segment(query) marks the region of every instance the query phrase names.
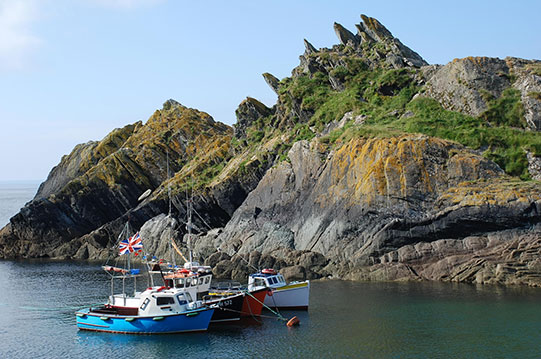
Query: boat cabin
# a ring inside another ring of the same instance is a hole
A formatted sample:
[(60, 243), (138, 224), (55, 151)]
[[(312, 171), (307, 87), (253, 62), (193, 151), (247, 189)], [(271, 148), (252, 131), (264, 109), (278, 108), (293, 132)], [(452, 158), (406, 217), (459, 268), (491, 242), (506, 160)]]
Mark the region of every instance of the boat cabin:
[(130, 297), (123, 296), (118, 294), (110, 297), (109, 304), (103, 307), (91, 309), (91, 312), (105, 314), (139, 316), (153, 316), (174, 313), (178, 313), (196, 309), (202, 306), (201, 302), (195, 301), (193, 296), (195, 292), (191, 293), (187, 291), (173, 288), (163, 287), (151, 287), (142, 292), (138, 292), (136, 296)]
[(275, 288), (286, 286), (286, 282), (283, 276), (272, 269), (263, 269), (261, 272), (249, 275), (248, 288), (250, 290), (254, 290), (262, 287)]
[[(212, 272), (210, 266), (201, 266), (196, 262), (187, 262), (182, 269), (161, 268), (160, 263), (150, 263), (149, 268), (149, 273), (151, 276), (151, 284), (162, 282), (164, 279), (167, 286), (173, 288), (182, 288), (188, 290), (195, 289), (197, 293), (206, 294), (209, 290), (212, 279)], [(157, 275), (157, 278), (152, 277)]]
[(186, 291), (163, 287), (152, 287), (141, 293), (139, 305), (139, 315), (144, 316), (150, 316), (173, 313), (178, 313), (196, 309), (201, 306), (201, 303), (197, 303), (192, 297), (190, 293)]

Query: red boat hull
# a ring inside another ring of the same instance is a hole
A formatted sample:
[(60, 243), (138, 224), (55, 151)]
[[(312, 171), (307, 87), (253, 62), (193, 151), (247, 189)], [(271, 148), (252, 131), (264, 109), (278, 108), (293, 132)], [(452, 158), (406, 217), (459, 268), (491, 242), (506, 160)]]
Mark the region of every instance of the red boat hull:
[(245, 294), (242, 310), (241, 317), (260, 316), (262, 311), (264, 301), (267, 294), (267, 288), (263, 288), (255, 291), (250, 292)]

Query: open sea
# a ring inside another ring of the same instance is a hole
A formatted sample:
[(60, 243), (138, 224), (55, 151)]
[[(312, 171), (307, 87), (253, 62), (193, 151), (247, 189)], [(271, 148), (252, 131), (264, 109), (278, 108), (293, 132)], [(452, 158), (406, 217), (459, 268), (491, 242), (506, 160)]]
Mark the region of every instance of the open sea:
[[(449, 283), (367, 283), (331, 280), (312, 281), (310, 311), (282, 311), (285, 317), (299, 316), (301, 323), (299, 327), (289, 328), (281, 321), (265, 317), (257, 321), (212, 327), (205, 333), (143, 336), (77, 331), (74, 312), (78, 309), (104, 302), (109, 294), (109, 277), (100, 267), (99, 263), (46, 261), (0, 261), (0, 358), (279, 358), (541, 358), (541, 288), (481, 286)], [(33, 196), (32, 191), (11, 186), (9, 190), (0, 187), (0, 206), (10, 205), (12, 209), (2, 208), (2, 221), (17, 212), (18, 208)]]
[(8, 223), (10, 218), (17, 213), (18, 213), (21, 208), (35, 196), (40, 183), (35, 181), (0, 181), (0, 229)]

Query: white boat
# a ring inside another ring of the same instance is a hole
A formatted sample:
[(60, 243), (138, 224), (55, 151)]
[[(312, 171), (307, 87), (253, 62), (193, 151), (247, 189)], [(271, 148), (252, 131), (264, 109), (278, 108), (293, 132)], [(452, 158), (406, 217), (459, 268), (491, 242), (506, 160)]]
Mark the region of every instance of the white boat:
[(289, 309), (308, 309), (309, 303), (309, 298), (310, 284), (309, 280), (303, 281), (296, 281), (287, 283), (281, 274), (272, 269), (264, 269), (260, 272), (249, 275), (248, 290), (252, 291), (266, 287), (269, 289), (264, 301), (265, 305), (272, 308)]
[[(119, 256), (127, 254), (126, 259), (127, 266), (121, 267), (106, 265), (102, 267), (111, 277), (111, 295), (107, 303), (98, 307), (82, 309), (76, 312), (78, 329), (87, 330), (120, 333), (142, 334), (161, 333), (175, 333), (207, 330), (209, 324), (214, 312), (214, 307), (208, 307), (192, 293), (184, 287), (174, 288), (153, 285), (142, 292), (137, 291), (137, 278), (141, 276), (140, 269), (131, 269), (129, 257), (131, 253), (138, 253), (142, 248), (142, 243), (139, 234), (128, 237), (131, 231), (127, 222), (125, 227), (119, 238), (126, 236), (119, 244)], [(128, 295), (126, 288), (126, 280), (133, 281), (133, 295)], [(122, 292), (115, 294), (115, 280), (122, 282)]]

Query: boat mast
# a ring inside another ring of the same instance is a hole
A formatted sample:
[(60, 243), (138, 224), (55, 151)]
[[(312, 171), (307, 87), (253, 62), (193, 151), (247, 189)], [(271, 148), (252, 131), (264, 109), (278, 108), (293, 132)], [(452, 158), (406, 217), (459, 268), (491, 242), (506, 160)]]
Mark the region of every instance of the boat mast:
[(193, 203), (192, 205), (193, 191), (192, 193), (192, 197), (188, 201), (188, 209), (189, 207), (188, 216), (187, 228), (188, 230), (188, 243), (189, 255), (190, 269), (192, 269), (193, 254), (192, 253), (192, 240), (191, 236), (192, 220), (192, 209)]
[[(168, 212), (167, 219), (168, 217), (169, 234), (171, 237), (169, 243), (169, 251), (171, 254), (171, 260), (173, 267), (176, 267), (176, 261), (173, 250), (171, 240), (172, 242), (172, 219), (171, 215), (172, 211), (172, 205), (170, 173), (169, 160), (169, 147), (168, 147), (170, 140), (170, 136), (167, 140), (166, 155), (166, 167), (167, 171), (168, 191)], [(169, 132), (169, 121), (167, 125)]]
[(189, 268), (191, 271), (192, 267), (193, 258), (192, 247), (192, 223), (193, 201), (193, 177), (192, 179), (192, 184), (191, 193), (190, 197), (188, 197), (188, 193), (186, 193), (187, 199), (187, 228), (188, 242), (187, 240), (189, 255)]
[[(124, 300), (124, 307), (126, 304), (126, 297), (127, 297), (125, 288), (125, 284), (126, 274), (131, 272), (131, 267), (130, 258), (131, 254), (128, 250), (127, 257), (127, 268), (128, 272), (127, 273), (123, 273), (122, 278), (122, 284), (123, 288), (122, 289), (122, 293)], [(130, 239), (130, 235), (131, 231), (130, 230), (129, 221), (127, 221), (125, 228), (125, 232), (126, 232), (125, 236), (127, 239), (129, 244)]]

